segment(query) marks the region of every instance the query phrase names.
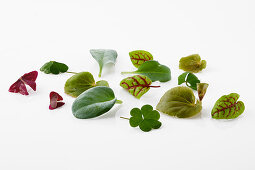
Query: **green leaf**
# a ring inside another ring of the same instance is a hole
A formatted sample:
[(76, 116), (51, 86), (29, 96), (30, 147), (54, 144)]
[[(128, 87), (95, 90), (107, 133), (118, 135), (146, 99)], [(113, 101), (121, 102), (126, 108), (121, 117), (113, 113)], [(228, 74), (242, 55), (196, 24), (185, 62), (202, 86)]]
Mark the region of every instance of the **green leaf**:
[(197, 83), (197, 88), (199, 99), (201, 102), (206, 92), (209, 85), (210, 84), (204, 83)]
[(115, 64), (117, 56), (117, 52), (114, 50), (98, 49), (91, 49), (90, 52), (93, 58), (98, 62), (100, 70), (99, 73), (99, 75), (97, 76), (101, 77), (102, 69), (105, 64), (111, 63)]
[(60, 63), (55, 61), (51, 61), (46, 63), (40, 68), (40, 72), (41, 71), (47, 74), (57, 74), (67, 72), (68, 68), (68, 66), (62, 63)]
[(228, 95), (225, 95), (219, 98), (216, 102), (211, 112), (212, 118), (217, 119), (232, 119), (236, 118), (241, 115), (244, 111), (245, 110), (245, 106), (243, 102), (241, 101), (237, 101), (239, 97), (239, 94), (235, 93), (232, 93)]
[(206, 62), (205, 60), (201, 60), (200, 56), (198, 54), (194, 54), (186, 57), (182, 57), (179, 62), (179, 68), (185, 71), (195, 73), (199, 72), (205, 68), (206, 68)]
[(178, 77), (178, 85), (179, 85), (185, 82), (187, 86), (195, 90), (197, 90), (197, 83), (200, 83), (200, 81), (194, 74), (187, 72), (186, 72), (182, 74)]
[(201, 101), (196, 100), (193, 92), (190, 88), (181, 86), (178, 86), (167, 91), (161, 98), (159, 102), (156, 107), (157, 110), (171, 116), (175, 116), (180, 118), (184, 118), (191, 117), (197, 114), (201, 111), (202, 107), (202, 105)]
[(144, 105), (141, 109), (141, 110), (138, 108), (133, 108), (130, 112), (131, 117), (129, 120), (130, 125), (131, 127), (135, 127), (139, 126), (139, 127), (142, 131), (147, 132), (153, 129), (157, 129), (161, 127), (161, 122), (158, 121), (160, 117), (160, 115), (158, 111), (152, 109), (154, 108), (150, 105)]
[(151, 86), (152, 81), (146, 76), (140, 75), (135, 75), (137, 76), (129, 77), (128, 77), (124, 79), (120, 82), (120, 86), (128, 90), (130, 94), (131, 94), (137, 98), (140, 99), (141, 96), (147, 92), (150, 88), (151, 87), (161, 87), (159, 86)]
[(104, 80), (101, 80), (96, 82), (96, 86), (104, 86), (109, 87), (109, 86), (108, 82)]
[(78, 97), (80, 94), (89, 89), (96, 86), (104, 86), (102, 85), (108, 86), (108, 84), (106, 81), (102, 80), (97, 82), (97, 85), (95, 82), (94, 78), (92, 74), (88, 72), (81, 72), (77, 74), (76, 74), (71, 77), (66, 81), (64, 89), (66, 94), (67, 94), (73, 97)]
[(122, 74), (139, 74), (144, 75), (148, 77), (153, 81), (167, 82), (167, 81), (171, 80), (171, 73), (170, 69), (166, 66), (165, 65), (161, 65), (159, 62), (152, 60), (144, 62), (142, 65), (141, 64), (137, 71), (129, 72), (122, 72)]
[(147, 61), (152, 60), (153, 60), (153, 55), (152, 57), (151, 53), (148, 52), (143, 50), (135, 50), (137, 51), (133, 51), (129, 53), (129, 54), (131, 61), (136, 68), (137, 68), (142, 64)]
[(83, 119), (87, 119), (96, 117), (101, 115), (107, 112), (113, 107), (117, 100), (115, 97), (113, 90), (111, 88), (102, 86), (97, 86), (99, 87), (94, 87), (84, 92), (80, 95), (77, 97), (72, 106), (72, 110), (73, 114), (76, 118)]

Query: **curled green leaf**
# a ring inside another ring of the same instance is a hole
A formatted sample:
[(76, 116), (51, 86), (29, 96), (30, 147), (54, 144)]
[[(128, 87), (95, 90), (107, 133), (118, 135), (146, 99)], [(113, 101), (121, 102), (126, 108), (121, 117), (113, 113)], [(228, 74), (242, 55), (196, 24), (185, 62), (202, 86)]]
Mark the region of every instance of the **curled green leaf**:
[(204, 83), (197, 83), (197, 88), (199, 99), (201, 102), (206, 92), (209, 85), (210, 84)]
[(146, 76), (142, 75), (135, 75), (137, 76), (129, 77), (128, 77), (124, 79), (120, 82), (120, 86), (128, 90), (130, 94), (131, 94), (137, 98), (139, 98), (138, 99), (150, 89), (150, 87), (161, 87), (159, 86), (151, 86), (152, 81)]
[(167, 82), (167, 81), (171, 80), (171, 73), (170, 69), (166, 66), (165, 65), (161, 65), (158, 61), (150, 60), (151, 61), (147, 61), (140, 65), (138, 69), (136, 71), (130, 72), (122, 72), (122, 74), (139, 74), (144, 75), (148, 77), (153, 81)]
[(115, 103), (122, 103), (122, 102), (117, 100), (115, 97), (113, 90), (111, 88), (102, 86), (97, 86), (99, 87), (94, 87), (84, 92), (80, 95), (77, 97), (72, 106), (72, 110), (73, 114), (76, 118), (83, 119), (87, 119), (97, 117), (107, 112), (113, 107)]
[(167, 91), (162, 97), (156, 107), (157, 110), (171, 116), (175, 116), (180, 118), (184, 118), (191, 117), (198, 114), (201, 111), (202, 107), (202, 102), (198, 100), (196, 101), (193, 91), (190, 88), (182, 86), (178, 86)]
[(178, 85), (180, 85), (185, 82), (187, 86), (193, 89), (193, 90), (197, 90), (197, 83), (200, 83), (200, 81), (194, 74), (187, 72), (186, 72), (182, 74), (178, 77)]
[(68, 66), (66, 64), (57, 62), (55, 61), (51, 61), (46, 63), (40, 68), (40, 72), (41, 71), (47, 74), (57, 74), (67, 72), (68, 68)]
[(114, 50), (98, 49), (91, 49), (90, 52), (93, 58), (98, 62), (100, 68), (99, 75), (97, 76), (101, 77), (102, 69), (105, 64), (111, 63), (115, 64), (117, 56), (117, 52)]
[(147, 61), (152, 60), (153, 60), (153, 55), (152, 57), (151, 53), (148, 52), (143, 50), (135, 50), (137, 51), (133, 51), (129, 53), (129, 54), (131, 61), (136, 68), (137, 68), (142, 64)]
[(200, 56), (198, 54), (194, 54), (186, 57), (182, 57), (179, 62), (179, 68), (185, 71), (195, 73), (199, 72), (204, 69), (206, 68), (206, 62), (205, 60), (201, 60)]
[(237, 101), (239, 97), (239, 94), (235, 93), (232, 93), (228, 95), (225, 95), (219, 98), (216, 102), (211, 112), (212, 118), (217, 119), (232, 119), (236, 118), (241, 115), (244, 111), (245, 110), (245, 106), (243, 102), (241, 101)]
[(107, 81), (103, 80), (99, 81), (95, 83), (95, 82), (94, 78), (92, 74), (88, 72), (81, 72), (76, 74), (71, 77), (66, 81), (64, 89), (65, 93), (73, 97), (78, 97), (80, 94), (89, 89), (96, 86), (109, 86)]

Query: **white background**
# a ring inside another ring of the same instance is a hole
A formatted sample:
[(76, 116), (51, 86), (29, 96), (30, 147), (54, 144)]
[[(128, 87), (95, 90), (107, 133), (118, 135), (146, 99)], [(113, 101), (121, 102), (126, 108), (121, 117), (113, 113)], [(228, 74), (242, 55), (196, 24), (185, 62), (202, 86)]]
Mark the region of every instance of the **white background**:
[[(133, 0), (124, 1), (116, 0), (101, 1), (97, 0), (87, 1), (46, 0), (42, 1), (8, 1), (0, 0), (0, 54), (1, 60), (0, 107), (0, 170), (96, 170), (100, 169), (119, 170), (141, 169), (152, 170), (186, 169), (197, 170), (255, 170), (255, 141), (254, 132), (255, 128), (254, 101), (253, 97), (255, 40), (255, 4), (253, 0), (216, 0), (212, 1), (200, 0), (153, 1), (147, 0), (143, 1)], [(79, 72), (84, 71), (90, 71), (96, 80), (100, 80), (97, 75), (99, 70), (98, 65), (88, 51), (93, 48), (115, 49), (118, 53), (118, 58), (115, 67), (109, 66), (103, 69), (102, 79), (108, 80), (117, 98), (123, 100), (123, 104), (116, 106), (108, 113), (95, 119), (85, 120), (76, 119), (72, 114), (71, 107), (74, 98), (67, 96), (63, 89), (65, 82), (71, 74), (49, 75), (39, 72), (36, 92), (29, 90), (30, 96), (25, 96), (8, 92), (9, 86), (25, 73), (35, 70), (39, 71), (40, 67), (46, 62), (53, 60), (65, 63), (70, 67), (69, 71)], [(179, 119), (161, 114), (162, 128), (145, 133), (136, 128), (131, 128), (127, 120), (118, 118), (122, 116), (129, 117), (129, 111), (134, 107), (140, 107), (145, 104), (150, 104), (155, 107), (162, 95), (171, 88), (177, 86), (177, 78), (183, 71), (178, 69), (179, 58), (198, 52), (208, 63), (207, 68), (200, 73), (196, 74), (201, 81), (210, 84), (203, 102), (203, 109), (200, 116), (189, 119)], [(150, 51), (156, 60), (172, 69), (172, 80), (166, 83), (155, 82), (154, 85), (161, 85), (159, 89), (152, 89), (139, 100), (135, 98), (119, 86), (119, 82), (127, 76), (121, 76), (120, 71), (130, 71), (135, 70), (129, 59), (128, 52), (139, 49)], [(239, 93), (246, 106), (245, 112), (237, 119), (228, 121), (215, 120), (211, 118), (210, 113), (215, 102), (219, 97), (232, 92)], [(66, 103), (63, 107), (53, 111), (48, 110), (50, 91), (56, 91), (62, 95)]]

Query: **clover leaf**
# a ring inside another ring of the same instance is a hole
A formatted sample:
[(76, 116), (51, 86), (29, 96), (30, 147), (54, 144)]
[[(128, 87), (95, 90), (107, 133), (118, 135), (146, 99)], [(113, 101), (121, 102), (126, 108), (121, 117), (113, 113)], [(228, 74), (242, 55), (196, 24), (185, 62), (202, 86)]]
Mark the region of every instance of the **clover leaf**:
[(186, 72), (182, 74), (178, 77), (178, 85), (180, 85), (185, 82), (187, 86), (193, 89), (193, 90), (197, 90), (197, 83), (200, 83), (200, 81), (194, 74), (187, 72)]
[[(161, 122), (159, 121), (160, 115), (158, 111), (152, 109), (154, 108), (150, 105), (144, 105), (141, 109), (137, 108), (133, 108), (130, 112), (131, 118), (130, 116), (129, 122), (131, 127), (135, 127), (139, 126), (139, 127), (142, 131), (147, 132), (151, 131), (153, 129), (157, 129), (161, 127)], [(121, 117), (121, 118), (128, 119), (128, 118)]]
[(55, 61), (51, 61), (46, 63), (40, 68), (40, 71), (44, 72), (46, 74), (57, 74), (67, 72), (68, 68), (68, 66), (66, 64), (57, 62)]

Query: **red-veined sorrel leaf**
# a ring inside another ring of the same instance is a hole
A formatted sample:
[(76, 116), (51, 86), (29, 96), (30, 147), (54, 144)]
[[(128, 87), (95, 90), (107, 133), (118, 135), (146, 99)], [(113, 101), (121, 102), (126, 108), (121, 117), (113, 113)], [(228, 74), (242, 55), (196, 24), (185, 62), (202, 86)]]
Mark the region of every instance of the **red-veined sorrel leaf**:
[(126, 89), (128, 89), (129, 93), (136, 97), (138, 99), (150, 89), (150, 87), (161, 87), (159, 86), (151, 86), (152, 81), (146, 76), (142, 75), (136, 75), (132, 77), (128, 77), (124, 79), (120, 82), (120, 86)]
[(134, 66), (137, 68), (146, 61), (151, 60), (153, 60), (153, 55), (152, 57), (151, 53), (148, 52), (143, 50), (135, 50), (137, 51), (133, 51), (129, 53), (130, 58)]
[(62, 96), (61, 96), (57, 93), (53, 91), (50, 93), (50, 104), (49, 109), (52, 110), (53, 110), (64, 105), (66, 103), (62, 102), (58, 102), (63, 100)]
[(29, 93), (27, 91), (25, 84), (29, 85), (35, 92), (36, 90), (36, 82), (35, 82), (37, 78), (38, 74), (38, 72), (37, 71), (33, 71), (25, 74), (21, 77), (13, 84), (11, 86), (9, 89), (9, 92), (15, 93), (19, 93), (23, 95), (29, 95)]

